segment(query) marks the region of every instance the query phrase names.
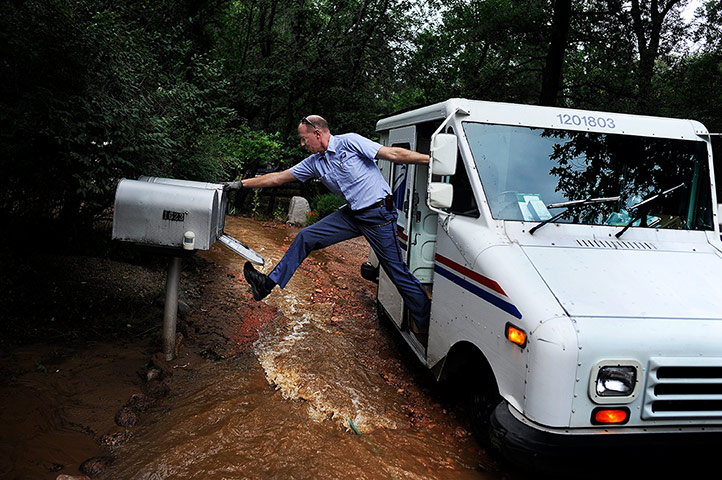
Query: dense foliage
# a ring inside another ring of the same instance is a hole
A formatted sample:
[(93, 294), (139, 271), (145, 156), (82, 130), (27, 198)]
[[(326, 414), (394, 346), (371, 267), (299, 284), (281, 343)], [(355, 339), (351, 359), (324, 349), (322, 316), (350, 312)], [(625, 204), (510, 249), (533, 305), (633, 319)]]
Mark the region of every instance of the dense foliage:
[(309, 201), (311, 211), (308, 217), (309, 223), (313, 223), (336, 211), (347, 203), (346, 201), (338, 195), (331, 193), (326, 193), (314, 197)]
[(240, 177), (266, 168), (285, 167), (303, 157), (294, 132), (299, 118), (312, 112), (326, 116), (335, 132), (354, 131), (372, 136), (376, 118), (397, 109), (444, 100), (451, 96), (696, 118), (713, 131), (722, 131), (722, 7), (714, 0), (701, 4), (690, 27), (680, 14), (690, 0), (408, 0), (204, 0), (112, 2), (108, 0), (17, 0), (5, 3), (0, 21), (0, 123), (1, 141), (0, 210), (4, 217), (28, 218), (35, 222), (58, 221), (65, 226), (84, 226), (110, 206), (118, 178), (152, 175), (215, 181)]

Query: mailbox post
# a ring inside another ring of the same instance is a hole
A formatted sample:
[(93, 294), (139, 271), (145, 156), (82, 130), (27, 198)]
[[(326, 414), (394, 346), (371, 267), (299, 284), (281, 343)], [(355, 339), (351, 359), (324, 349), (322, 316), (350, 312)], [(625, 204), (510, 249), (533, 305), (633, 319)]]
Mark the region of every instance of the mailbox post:
[(162, 254), (170, 255), (166, 281), (166, 289), (163, 324), (163, 350), (167, 361), (173, 360), (175, 353), (178, 298), (181, 267), (181, 257), (191, 255), (198, 249), (207, 250), (218, 240), (231, 250), (255, 264), (264, 265), (264, 260), (260, 255), (224, 232), (227, 200), (223, 185), (183, 180), (141, 176), (140, 180), (121, 179), (116, 190), (112, 238), (151, 248)]
[(181, 266), (181, 257), (175, 256), (170, 258), (167, 272), (166, 285), (166, 291), (164, 307), (163, 328), (163, 350), (166, 360), (173, 360), (175, 354), (176, 338), (177, 314)]

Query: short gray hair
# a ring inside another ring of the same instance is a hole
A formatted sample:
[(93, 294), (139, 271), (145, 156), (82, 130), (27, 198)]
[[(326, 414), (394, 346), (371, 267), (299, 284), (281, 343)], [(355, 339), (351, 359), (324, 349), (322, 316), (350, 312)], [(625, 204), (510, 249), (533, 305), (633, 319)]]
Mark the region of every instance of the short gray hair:
[(323, 131), (329, 131), (329, 127), (327, 121), (323, 117), (316, 115), (308, 115), (310, 116), (303, 117), (300, 123), (303, 124), (308, 121), (307, 128), (313, 125), (317, 129)]

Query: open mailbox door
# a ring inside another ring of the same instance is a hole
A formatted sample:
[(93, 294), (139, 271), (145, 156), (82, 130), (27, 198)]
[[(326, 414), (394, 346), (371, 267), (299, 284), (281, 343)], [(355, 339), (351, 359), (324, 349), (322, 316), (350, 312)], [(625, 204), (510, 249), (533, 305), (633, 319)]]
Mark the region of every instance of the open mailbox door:
[(228, 248), (232, 251), (249, 261), (260, 266), (264, 265), (265, 261), (259, 254), (241, 242), (227, 234), (225, 233), (218, 237), (218, 241)]

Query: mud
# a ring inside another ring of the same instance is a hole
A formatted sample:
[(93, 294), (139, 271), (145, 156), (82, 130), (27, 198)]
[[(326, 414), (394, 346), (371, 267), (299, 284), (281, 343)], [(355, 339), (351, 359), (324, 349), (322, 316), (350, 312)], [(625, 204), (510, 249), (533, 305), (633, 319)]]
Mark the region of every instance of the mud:
[(29, 479), (55, 478), (59, 473), (80, 474), (80, 465), (89, 458), (106, 455), (106, 451), (101, 444), (105, 436), (116, 432), (114, 415), (140, 386), (141, 382), (136, 372), (148, 359), (147, 341), (131, 344), (88, 344), (79, 349), (41, 345), (32, 345), (17, 349), (3, 361), (7, 384), (3, 386), (0, 398), (0, 423), (2, 427), (2, 440), (0, 444), (0, 478)]

